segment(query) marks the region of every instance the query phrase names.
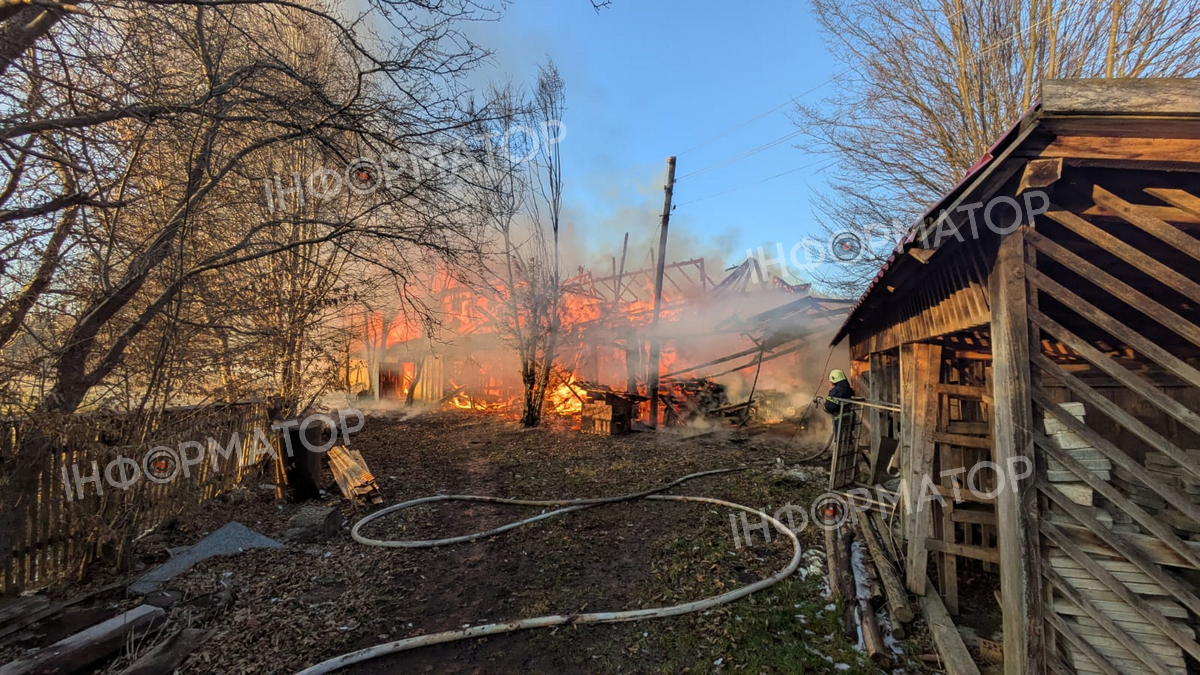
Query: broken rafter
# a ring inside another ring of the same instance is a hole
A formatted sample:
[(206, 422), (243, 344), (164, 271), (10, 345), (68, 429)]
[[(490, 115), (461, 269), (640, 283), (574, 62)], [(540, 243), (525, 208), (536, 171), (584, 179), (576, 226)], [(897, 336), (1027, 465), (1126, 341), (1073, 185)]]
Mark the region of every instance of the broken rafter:
[(675, 371), (662, 376), (664, 379), (681, 375), (695, 371), (704, 368), (725, 363), (732, 360), (759, 352), (761, 348), (758, 345), (749, 349), (745, 350), (723, 357), (687, 368)]
[(755, 358), (746, 363), (731, 369), (707, 376), (710, 378), (718, 377), (740, 371), (750, 367), (754, 367), (766, 362), (797, 352), (805, 347), (807, 343), (801, 342), (801, 343), (782, 351), (775, 352), (761, 359)]

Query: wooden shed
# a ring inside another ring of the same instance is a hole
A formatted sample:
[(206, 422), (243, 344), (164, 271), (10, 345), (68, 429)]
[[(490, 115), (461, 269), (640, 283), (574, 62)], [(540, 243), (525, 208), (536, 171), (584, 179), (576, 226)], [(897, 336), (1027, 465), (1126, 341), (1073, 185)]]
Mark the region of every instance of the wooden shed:
[(964, 573), (999, 583), (1005, 673), (1181, 673), (1200, 670), (1200, 280), (1200, 79), (1056, 80), (1043, 82), (1041, 99), (910, 233), (889, 259), (833, 341), (848, 339), (856, 388), (863, 396), (900, 405), (898, 413), (866, 411), (871, 454), (894, 439), (902, 485), (903, 562), (908, 589), (919, 595), (937, 592), (955, 614)]

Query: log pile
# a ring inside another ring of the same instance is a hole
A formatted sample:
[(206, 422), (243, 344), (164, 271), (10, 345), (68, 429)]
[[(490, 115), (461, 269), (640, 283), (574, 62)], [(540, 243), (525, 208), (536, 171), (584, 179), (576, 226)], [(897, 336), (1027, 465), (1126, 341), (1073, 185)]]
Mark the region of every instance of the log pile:
[(374, 504), (381, 504), (383, 500), (374, 476), (370, 472), (364, 459), (358, 451), (350, 450), (342, 446), (334, 446), (327, 453), (332, 473), (342, 493), (346, 498), (356, 502), (365, 499)]
[(836, 527), (826, 527), (825, 532), (831, 597), (841, 605), (843, 626), (848, 637), (857, 639), (868, 656), (880, 664), (886, 663), (892, 659), (884, 641), (877, 611), (886, 608), (893, 621), (893, 634), (900, 638), (904, 633), (902, 624), (912, 622), (914, 615), (907, 594), (900, 581), (899, 573), (881, 541), (878, 527), (872, 520), (879, 515), (853, 509), (854, 514)]
[(886, 596), (888, 609), (893, 619), (899, 624), (911, 623), (915, 616), (909, 601), (907, 593), (900, 576), (900, 571), (888, 555), (879, 533), (886, 527), (881, 516), (874, 512), (866, 512), (855, 510), (858, 526), (882, 583)]

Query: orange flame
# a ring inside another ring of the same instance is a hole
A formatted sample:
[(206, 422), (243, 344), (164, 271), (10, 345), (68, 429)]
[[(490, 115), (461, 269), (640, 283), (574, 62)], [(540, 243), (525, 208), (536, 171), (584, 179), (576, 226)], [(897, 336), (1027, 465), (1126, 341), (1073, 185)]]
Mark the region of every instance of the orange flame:
[(559, 385), (553, 390), (547, 393), (547, 402), (550, 411), (562, 415), (570, 415), (581, 413), (583, 408), (583, 402), (586, 398), (587, 391), (578, 385), (573, 375), (568, 377), (567, 381)]

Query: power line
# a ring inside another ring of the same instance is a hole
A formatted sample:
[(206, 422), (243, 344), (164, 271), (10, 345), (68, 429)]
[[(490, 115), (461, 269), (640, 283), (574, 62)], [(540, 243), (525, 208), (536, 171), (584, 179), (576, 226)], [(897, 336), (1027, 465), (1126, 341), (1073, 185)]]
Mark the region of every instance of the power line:
[(727, 135), (775, 112), (790, 104), (795, 104), (800, 99), (828, 84), (849, 71), (842, 71), (813, 87), (790, 98), (766, 111), (733, 126), (719, 133), (696, 145), (676, 154), (680, 156), (709, 144)]
[[(678, 204), (677, 206), (683, 206), (703, 201), (763, 183), (809, 168), (826, 160), (827, 158), (822, 159), (755, 181), (741, 185), (713, 194)], [(837, 160), (829, 160), (829, 165), (819, 170), (817, 173), (825, 171), (828, 167), (833, 165)]]
[(803, 133), (803, 130), (796, 130), (779, 138), (730, 158), (702, 168), (687, 174), (677, 179), (677, 182), (685, 180), (729, 165), (737, 162), (778, 145)]

